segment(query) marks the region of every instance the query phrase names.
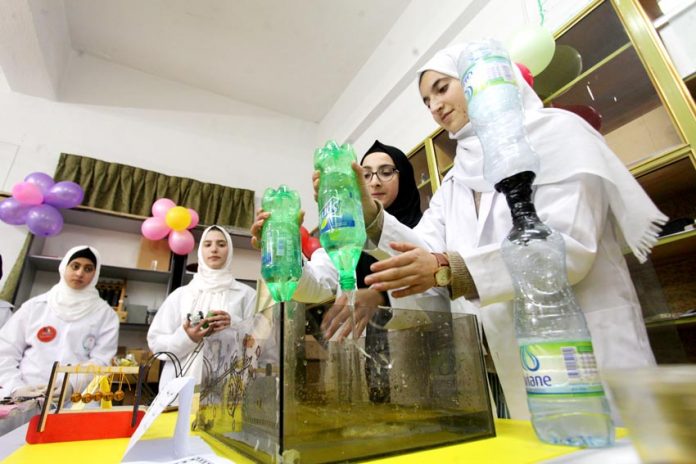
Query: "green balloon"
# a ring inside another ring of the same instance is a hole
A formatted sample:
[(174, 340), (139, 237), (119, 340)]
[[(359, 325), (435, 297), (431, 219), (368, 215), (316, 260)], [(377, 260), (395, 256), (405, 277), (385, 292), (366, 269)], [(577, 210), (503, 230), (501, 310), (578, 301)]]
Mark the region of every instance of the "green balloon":
[(541, 98), (547, 97), (555, 92), (580, 75), (583, 67), (582, 62), (582, 58), (579, 52), (569, 45), (557, 45), (552, 59), (548, 66), (535, 78), (534, 85), (534, 89)]
[(508, 49), (512, 61), (524, 64), (534, 76), (539, 75), (550, 62), (554, 54), (555, 46), (555, 42), (552, 34), (546, 29), (540, 26), (526, 26), (518, 32), (510, 39)]

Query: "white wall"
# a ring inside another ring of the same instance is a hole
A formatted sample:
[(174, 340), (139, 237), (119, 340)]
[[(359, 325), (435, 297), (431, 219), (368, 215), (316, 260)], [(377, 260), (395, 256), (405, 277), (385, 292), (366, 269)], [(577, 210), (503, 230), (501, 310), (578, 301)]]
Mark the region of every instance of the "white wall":
[(417, 70), (430, 59), (435, 52), (450, 45), (486, 37), (492, 37), (504, 41), (529, 21), (522, 3), (505, 0), (444, 0), (434, 8), (432, 2), (414, 1), (346, 90), (319, 127), (320, 136), (331, 134), (339, 140), (354, 143), (358, 154), (369, 148), (375, 139), (397, 146), (407, 152), (437, 128), (423, 104), (417, 89)]
[[(285, 183), (299, 191), (307, 213), (306, 224), (312, 228), (317, 222), (311, 187), (312, 158), (316, 137), (317, 125), (258, 108), (114, 64), (91, 56), (71, 53), (57, 102), (11, 92), (0, 74), (0, 191), (7, 191), (30, 172), (41, 171), (53, 174), (60, 152), (78, 154), (213, 183), (254, 190), (259, 198), (265, 188)], [(9, 273), (25, 237), (26, 229), (0, 223), (0, 252), (3, 257), (5, 274)]]
[[(258, 198), (265, 187), (286, 183), (301, 192), (308, 228), (315, 226), (317, 214), (311, 194), (310, 176), (313, 150), (328, 139), (352, 142), (359, 154), (369, 147), (375, 138), (409, 151), (437, 127), (421, 102), (416, 86), (416, 70), (438, 50), (450, 44), (483, 37), (507, 38), (528, 20), (522, 3), (503, 0), (442, 0), (435, 9), (431, 1), (413, 0), (331, 110), (319, 125), (301, 121), (152, 76), (86, 55), (71, 54), (59, 92), (59, 103), (8, 92), (0, 74), (0, 188), (6, 191), (27, 173), (38, 170), (53, 172), (60, 151), (129, 164), (166, 173), (255, 190)], [(0, 224), (0, 251), (6, 259), (5, 270), (11, 265), (23, 239), (20, 229)]]

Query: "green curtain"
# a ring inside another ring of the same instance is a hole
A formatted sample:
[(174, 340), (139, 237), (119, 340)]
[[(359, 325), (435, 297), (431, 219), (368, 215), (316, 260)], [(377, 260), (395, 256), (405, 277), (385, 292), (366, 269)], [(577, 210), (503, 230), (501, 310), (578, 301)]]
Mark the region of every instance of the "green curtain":
[[(10, 302), (13, 302), (21, 273), (32, 238), (32, 234), (28, 234), (14, 264), (7, 276), (0, 295), (0, 299)], [(3, 266), (7, 266), (7, 262), (3, 262)]]
[(56, 181), (70, 180), (79, 183), (86, 193), (82, 205), (100, 209), (143, 216), (151, 216), (151, 204), (156, 200), (163, 197), (169, 198), (179, 205), (194, 209), (198, 212), (201, 224), (217, 224), (248, 229), (254, 221), (254, 191), (201, 182), (188, 178), (176, 177), (126, 165), (107, 162), (87, 157), (62, 153), (54, 177)]

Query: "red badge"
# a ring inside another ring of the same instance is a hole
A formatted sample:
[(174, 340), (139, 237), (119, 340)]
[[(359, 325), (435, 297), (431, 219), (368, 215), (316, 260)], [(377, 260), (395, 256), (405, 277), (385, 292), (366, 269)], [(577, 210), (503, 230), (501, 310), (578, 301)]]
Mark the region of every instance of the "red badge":
[(56, 337), (57, 333), (56, 329), (52, 326), (44, 326), (39, 329), (37, 333), (37, 338), (42, 342), (50, 342)]

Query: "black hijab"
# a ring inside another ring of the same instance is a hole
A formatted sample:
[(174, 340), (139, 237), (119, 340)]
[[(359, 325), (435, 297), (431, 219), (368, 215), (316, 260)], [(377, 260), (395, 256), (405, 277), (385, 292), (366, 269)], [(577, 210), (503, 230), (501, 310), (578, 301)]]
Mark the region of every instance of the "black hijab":
[(93, 252), (87, 247), (81, 249), (76, 252), (69, 258), (68, 263), (69, 263), (78, 258), (83, 258), (87, 259), (91, 261), (96, 268), (97, 264), (97, 259)]
[[(393, 203), (385, 210), (402, 223), (411, 228), (415, 227), (421, 219), (420, 198), (415, 180), (412, 166), (403, 152), (395, 147), (383, 144), (377, 140), (361, 159), (361, 165), (367, 155), (378, 152), (386, 153), (393, 161), (398, 172), (399, 186), (397, 195)], [(370, 265), (378, 260), (366, 253), (362, 253), (356, 268), (357, 284), (359, 288), (365, 288), (364, 278), (371, 273)]]
[(412, 228), (416, 226), (422, 217), (422, 213), (420, 207), (420, 198), (414, 176), (414, 172), (411, 164), (406, 156), (402, 151), (395, 147), (383, 144), (377, 140), (361, 159), (361, 165), (367, 155), (378, 152), (386, 153), (393, 161), (398, 172), (399, 186), (397, 196), (394, 201), (386, 210), (389, 213), (402, 223)]

